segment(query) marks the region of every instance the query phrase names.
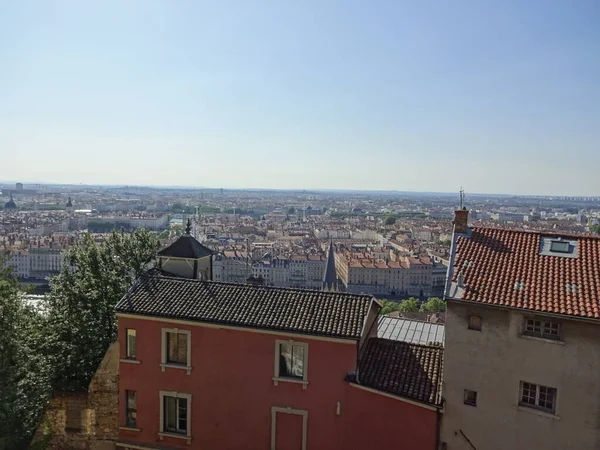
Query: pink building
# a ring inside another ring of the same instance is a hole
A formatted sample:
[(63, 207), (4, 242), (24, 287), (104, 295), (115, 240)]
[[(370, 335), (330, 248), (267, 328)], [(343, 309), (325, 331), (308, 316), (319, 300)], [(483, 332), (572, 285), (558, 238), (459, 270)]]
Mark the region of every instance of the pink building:
[[(160, 269), (153, 269), (139, 279), (117, 306), (121, 358), (120, 367), (120, 427), (118, 447), (136, 449), (202, 449), (351, 450), (382, 448), (437, 449), (441, 395), (442, 347), (407, 339), (401, 340), (382, 329), (383, 322), (377, 319), (380, 306), (371, 296), (362, 295), (212, 282), (180, 276), (162, 260)], [(160, 257), (178, 262), (176, 267), (202, 267), (206, 252), (181, 258), (163, 250)]]

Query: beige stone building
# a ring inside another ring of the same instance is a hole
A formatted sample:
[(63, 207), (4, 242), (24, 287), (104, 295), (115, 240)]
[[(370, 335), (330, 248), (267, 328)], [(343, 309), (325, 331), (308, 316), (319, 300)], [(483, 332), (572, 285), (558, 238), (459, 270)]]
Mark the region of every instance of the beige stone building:
[(448, 450), (563, 449), (591, 450), (600, 448), (600, 394), (598, 376), (600, 367), (600, 238), (485, 228), (467, 228), (465, 211), (457, 215), (446, 293), (447, 307), (444, 367), (444, 393), (445, 405), (441, 434), (442, 447)]

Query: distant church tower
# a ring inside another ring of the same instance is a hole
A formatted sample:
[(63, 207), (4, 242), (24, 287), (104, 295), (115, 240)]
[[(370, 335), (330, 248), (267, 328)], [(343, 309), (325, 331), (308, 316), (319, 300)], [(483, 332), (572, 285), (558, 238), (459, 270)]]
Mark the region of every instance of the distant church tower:
[(339, 291), (339, 285), (336, 270), (334, 249), (332, 240), (331, 241), (328, 252), (325, 271), (323, 276), (322, 289), (324, 291)]
[(70, 196), (68, 197), (68, 201), (66, 205), (66, 211), (69, 212), (73, 212), (74, 209), (73, 206), (72, 200)]

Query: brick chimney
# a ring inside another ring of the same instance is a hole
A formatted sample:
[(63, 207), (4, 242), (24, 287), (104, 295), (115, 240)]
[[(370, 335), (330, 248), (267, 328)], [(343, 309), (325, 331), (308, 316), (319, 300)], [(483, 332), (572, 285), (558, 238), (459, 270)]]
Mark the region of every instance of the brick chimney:
[(464, 207), (461, 209), (455, 211), (455, 217), (453, 221), (454, 227), (454, 232), (461, 234), (466, 234), (468, 230), (468, 217), (469, 211)]

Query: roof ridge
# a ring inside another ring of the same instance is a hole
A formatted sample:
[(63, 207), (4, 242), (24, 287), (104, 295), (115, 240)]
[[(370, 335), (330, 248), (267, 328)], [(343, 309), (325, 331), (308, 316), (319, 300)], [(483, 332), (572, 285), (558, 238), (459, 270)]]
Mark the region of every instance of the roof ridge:
[(475, 231), (484, 230), (490, 230), (506, 232), (517, 233), (540, 235), (545, 235), (566, 236), (580, 238), (600, 240), (600, 235), (589, 233), (582, 233), (563, 231), (550, 229), (546, 230), (531, 230), (512, 228), (507, 228), (488, 226), (470, 226), (471, 230)]
[(169, 273), (159, 269), (161, 273), (149, 273), (154, 267), (139, 277), (144, 277), (162, 279), (167, 279), (177, 281), (181, 283), (189, 283), (193, 282), (197, 283), (214, 284), (239, 287), (258, 288), (262, 288), (266, 290), (272, 290), (294, 292), (315, 292), (329, 296), (338, 295), (343, 295), (346, 297), (350, 297), (364, 299), (366, 298), (371, 299), (375, 296), (368, 294), (361, 294), (333, 291), (324, 291), (317, 289), (309, 289), (259, 285), (255, 285), (243, 283), (227, 282), (211, 280), (205, 280), (181, 277)]

